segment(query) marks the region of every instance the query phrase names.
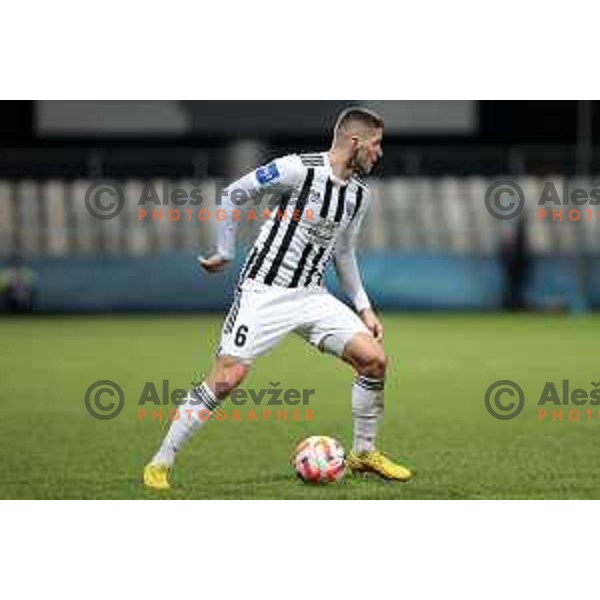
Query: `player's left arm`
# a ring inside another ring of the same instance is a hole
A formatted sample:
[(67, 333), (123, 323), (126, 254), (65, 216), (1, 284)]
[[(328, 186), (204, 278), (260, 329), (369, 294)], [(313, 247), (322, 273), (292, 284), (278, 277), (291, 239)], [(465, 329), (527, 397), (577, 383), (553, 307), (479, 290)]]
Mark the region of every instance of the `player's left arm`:
[(334, 264), (342, 289), (349, 297), (357, 312), (367, 327), (378, 341), (383, 341), (383, 325), (373, 309), (363, 285), (356, 257), (356, 244), (361, 225), (368, 202), (365, 202), (354, 219), (338, 239), (334, 253)]

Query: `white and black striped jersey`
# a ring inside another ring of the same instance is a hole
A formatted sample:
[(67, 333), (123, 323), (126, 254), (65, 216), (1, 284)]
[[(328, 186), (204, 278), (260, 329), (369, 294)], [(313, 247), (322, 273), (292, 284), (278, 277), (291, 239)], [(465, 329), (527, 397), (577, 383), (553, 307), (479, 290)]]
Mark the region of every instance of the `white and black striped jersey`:
[[(240, 277), (239, 286), (248, 279), (270, 285), (292, 288), (322, 286), (324, 270), (333, 257), (342, 286), (359, 311), (371, 305), (362, 286), (354, 253), (355, 241), (369, 200), (366, 184), (354, 176), (348, 182), (337, 179), (331, 169), (327, 153), (287, 155), (254, 171), (230, 185), (225, 191), (223, 205), (230, 211), (236, 208), (230, 201), (232, 195), (242, 192), (254, 197), (259, 193), (270, 193), (277, 203), (265, 220), (244, 264)], [(220, 224), (216, 251), (220, 256), (230, 259), (234, 257), (236, 221), (229, 217)]]

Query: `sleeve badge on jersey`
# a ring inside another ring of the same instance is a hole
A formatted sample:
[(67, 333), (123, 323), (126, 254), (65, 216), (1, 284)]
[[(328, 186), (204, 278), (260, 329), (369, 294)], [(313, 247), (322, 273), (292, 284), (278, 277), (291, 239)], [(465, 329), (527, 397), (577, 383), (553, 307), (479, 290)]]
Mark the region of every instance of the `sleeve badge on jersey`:
[(278, 179), (280, 175), (279, 171), (275, 163), (271, 163), (265, 167), (259, 168), (256, 172), (256, 178), (259, 184), (264, 185)]

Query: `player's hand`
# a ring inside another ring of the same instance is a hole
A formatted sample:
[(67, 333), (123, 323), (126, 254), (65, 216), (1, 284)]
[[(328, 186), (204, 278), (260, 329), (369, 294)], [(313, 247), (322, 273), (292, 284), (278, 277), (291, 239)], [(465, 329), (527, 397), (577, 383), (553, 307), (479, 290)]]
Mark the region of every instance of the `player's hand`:
[(366, 326), (371, 332), (375, 338), (378, 342), (382, 342), (384, 329), (382, 323), (377, 316), (375, 312), (371, 309), (366, 309), (360, 312), (360, 317)]
[(218, 255), (214, 255), (209, 258), (198, 257), (198, 261), (201, 267), (205, 270), (210, 273), (218, 273), (223, 271), (227, 267), (230, 262), (230, 260), (223, 258)]

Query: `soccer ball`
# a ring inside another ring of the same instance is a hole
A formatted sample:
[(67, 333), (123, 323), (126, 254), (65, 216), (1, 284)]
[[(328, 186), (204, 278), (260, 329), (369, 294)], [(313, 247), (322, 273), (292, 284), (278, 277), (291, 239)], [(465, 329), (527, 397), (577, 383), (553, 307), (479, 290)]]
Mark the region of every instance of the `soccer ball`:
[(315, 483), (327, 483), (341, 480), (346, 470), (344, 449), (338, 441), (330, 437), (324, 436), (311, 436), (300, 442), (296, 448), (292, 458), (294, 468), (299, 477), (306, 482)]

